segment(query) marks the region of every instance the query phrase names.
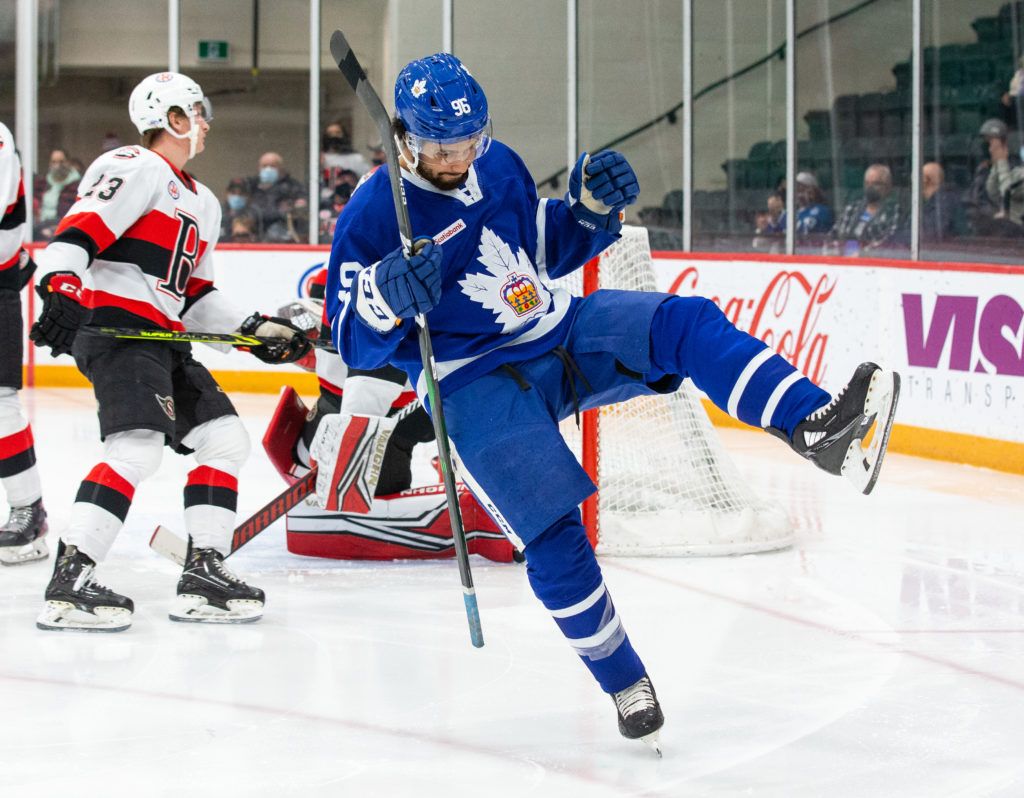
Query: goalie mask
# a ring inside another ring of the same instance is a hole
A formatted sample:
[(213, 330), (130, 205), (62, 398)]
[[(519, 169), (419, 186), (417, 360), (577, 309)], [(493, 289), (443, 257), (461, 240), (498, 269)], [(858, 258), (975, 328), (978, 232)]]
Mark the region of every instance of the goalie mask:
[(395, 89), (396, 112), (406, 131), (404, 141), (395, 142), (400, 146), (404, 145), (414, 157), (413, 168), (421, 161), (433, 164), (471, 161), (485, 153), (491, 141), (491, 125), (486, 97), (481, 87), (457, 57), (446, 53), (440, 53), (408, 63), (398, 77)]
[[(172, 72), (161, 72), (145, 77), (133, 90), (129, 100), (129, 116), (141, 135), (150, 130), (161, 129), (178, 139), (188, 139), (190, 143), (189, 158), (194, 157), (199, 133), (198, 117), (208, 122), (212, 121), (212, 106), (197, 83), (185, 75)], [(183, 134), (173, 131), (167, 116), (172, 108), (180, 109), (190, 121), (189, 130)]]

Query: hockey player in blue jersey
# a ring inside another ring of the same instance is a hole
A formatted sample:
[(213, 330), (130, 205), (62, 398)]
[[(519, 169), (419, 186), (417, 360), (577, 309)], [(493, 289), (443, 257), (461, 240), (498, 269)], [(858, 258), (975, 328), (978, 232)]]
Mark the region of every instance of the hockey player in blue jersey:
[[(403, 254), (386, 167), (381, 167), (353, 197), (337, 224), (328, 274), (327, 313), (336, 347), (349, 365), (366, 370), (391, 363), (406, 371), (421, 398), (426, 396), (413, 317), (424, 312), (429, 320), (448, 429), (462, 477), (505, 533), (525, 554), (530, 585), (603, 690), (613, 696), (621, 734), (656, 746), (663, 715), (651, 681), (616, 612), (581, 521), (579, 504), (596, 489), (558, 432), (558, 422), (580, 411), (642, 395), (675, 391), (686, 376), (731, 415), (778, 435), (800, 454), (831, 473), (847, 475), (867, 494), (877, 477), (898, 394), (899, 376), (868, 363), (858, 368), (850, 384), (834, 399), (758, 340), (736, 329), (713, 303), (700, 297), (604, 290), (581, 299), (546, 283), (578, 268), (618, 239), (624, 207), (636, 201), (640, 189), (632, 168), (619, 152), (584, 153), (573, 167), (565, 200), (539, 198), (532, 178), (516, 152), (492, 138), (487, 102), (480, 86), (455, 56), (439, 54), (409, 63), (396, 80), (393, 129), (399, 150), (412, 230), (421, 236), (415, 256)], [(865, 451), (861, 443), (871, 429), (873, 445)]]

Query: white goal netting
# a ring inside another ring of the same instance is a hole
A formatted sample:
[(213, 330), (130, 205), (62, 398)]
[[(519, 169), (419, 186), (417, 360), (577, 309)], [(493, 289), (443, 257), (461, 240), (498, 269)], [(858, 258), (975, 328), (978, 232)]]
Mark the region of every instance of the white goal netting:
[[(604, 555), (671, 556), (740, 554), (779, 549), (793, 544), (793, 528), (781, 507), (754, 495), (725, 451), (701, 403), (697, 390), (688, 379), (679, 391), (668, 396), (645, 396), (585, 414), (582, 437), (571, 418), (562, 425), (563, 433), (590, 472), (599, 487), (596, 517), (597, 552)], [(637, 227), (624, 227), (622, 239), (601, 255), (596, 287), (656, 291), (647, 230)], [(574, 293), (583, 294), (582, 270), (560, 282)], [(583, 438), (589, 438), (592, 453), (589, 459), (582, 456)]]

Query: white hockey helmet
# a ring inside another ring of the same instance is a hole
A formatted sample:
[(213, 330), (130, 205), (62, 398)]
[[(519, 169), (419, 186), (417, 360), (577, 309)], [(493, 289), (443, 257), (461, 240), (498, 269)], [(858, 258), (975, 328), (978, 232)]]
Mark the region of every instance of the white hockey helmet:
[[(212, 120), (212, 108), (199, 85), (186, 75), (172, 72), (162, 72), (147, 76), (132, 91), (129, 101), (129, 115), (141, 135), (152, 129), (164, 129), (176, 138), (189, 138), (192, 144), (190, 158), (194, 153), (198, 127), (195, 123), (197, 114), (196, 105), (200, 104), (202, 117), (208, 121)], [(190, 130), (184, 134), (177, 134), (168, 123), (168, 112), (175, 107), (180, 108), (188, 117), (191, 123)]]

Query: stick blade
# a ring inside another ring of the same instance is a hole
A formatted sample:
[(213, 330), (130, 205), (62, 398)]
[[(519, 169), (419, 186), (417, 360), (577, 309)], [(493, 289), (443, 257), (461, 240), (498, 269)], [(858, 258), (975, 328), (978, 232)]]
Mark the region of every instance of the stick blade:
[(155, 552), (183, 567), (187, 554), (187, 542), (172, 531), (159, 524), (155, 530), (151, 538), (149, 545)]

